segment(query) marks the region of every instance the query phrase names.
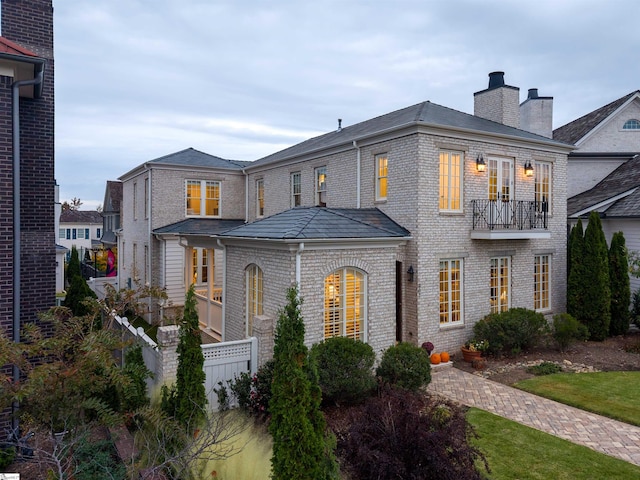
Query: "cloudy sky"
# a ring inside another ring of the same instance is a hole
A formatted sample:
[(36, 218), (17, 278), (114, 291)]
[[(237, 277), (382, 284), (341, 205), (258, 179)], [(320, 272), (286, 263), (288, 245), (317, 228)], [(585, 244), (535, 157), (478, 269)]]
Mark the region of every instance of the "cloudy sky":
[(473, 93), (488, 87), (488, 72), (504, 71), (506, 84), (519, 87), (522, 102), (529, 88), (538, 88), (541, 96), (554, 96), (554, 129), (631, 92), (640, 89), (639, 37), (637, 33), (640, 2), (620, 0), (539, 0), (532, 2), (517, 0), (273, 0), (269, 1), (167, 0), (54, 0), (56, 83), (56, 174), (62, 201), (78, 196), (84, 202), (83, 209), (94, 208), (103, 202), (105, 181), (117, 178), (143, 162), (190, 147), (228, 159), (255, 160), (306, 139), (335, 129), (339, 117), (345, 126), (426, 100), (468, 113), (473, 112)]

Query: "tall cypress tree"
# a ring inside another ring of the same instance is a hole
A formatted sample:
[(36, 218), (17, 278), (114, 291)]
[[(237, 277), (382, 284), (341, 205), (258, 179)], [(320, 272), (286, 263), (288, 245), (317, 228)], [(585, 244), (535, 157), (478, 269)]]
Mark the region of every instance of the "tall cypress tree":
[(273, 437), (272, 475), (275, 480), (320, 479), (337, 478), (337, 466), (333, 457), (331, 438), (327, 435), (325, 420), (320, 409), (321, 393), (317, 380), (317, 374), (309, 361), (307, 348), (304, 344), (304, 324), (299, 308), (301, 302), (298, 297), (296, 288), (290, 288), (287, 293), (288, 303), (280, 313), (275, 333), (274, 354), (274, 370), (270, 405), (271, 419), (269, 430)]
[(577, 223), (571, 230), (568, 245), (568, 261), (569, 267), (567, 285), (567, 312), (577, 319), (582, 321), (582, 299), (584, 295), (583, 290), (584, 277), (583, 272), (584, 236), (582, 223), (579, 218)]
[(590, 339), (601, 341), (608, 337), (611, 314), (611, 298), (608, 250), (599, 214), (594, 211), (590, 215), (584, 238), (584, 255), (583, 268), (584, 286), (582, 302), (583, 307), (582, 314), (582, 320), (590, 331)]
[(609, 335), (621, 335), (628, 332), (630, 321), (630, 314), (629, 310), (630, 300), (630, 284), (626, 244), (623, 232), (616, 232), (612, 238), (611, 245), (609, 251), (609, 264), (611, 299), (611, 321), (609, 331)]
[(86, 306), (83, 302), (88, 298), (97, 298), (97, 296), (89, 286), (86, 281), (82, 276), (78, 252), (75, 246), (72, 246), (70, 261), (67, 266), (67, 277), (69, 285), (63, 302), (63, 306), (68, 307), (73, 312), (74, 316), (83, 316), (91, 313), (91, 308)]

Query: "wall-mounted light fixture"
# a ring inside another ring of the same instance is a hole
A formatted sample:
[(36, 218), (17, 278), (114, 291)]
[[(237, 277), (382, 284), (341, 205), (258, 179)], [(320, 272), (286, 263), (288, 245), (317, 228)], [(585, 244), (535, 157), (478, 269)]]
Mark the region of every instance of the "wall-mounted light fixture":
[(409, 282), (413, 282), (414, 278), (414, 273), (413, 265), (412, 267), (411, 265), (407, 271), (408, 275), (409, 275), (408, 280)]
[(532, 177), (534, 174), (534, 170), (532, 165), (530, 161), (527, 161), (524, 166), (524, 172), (525, 176), (530, 177)]
[(482, 155), (478, 155), (478, 156), (476, 160), (476, 168), (477, 172), (484, 172), (486, 168), (486, 164), (484, 160)]

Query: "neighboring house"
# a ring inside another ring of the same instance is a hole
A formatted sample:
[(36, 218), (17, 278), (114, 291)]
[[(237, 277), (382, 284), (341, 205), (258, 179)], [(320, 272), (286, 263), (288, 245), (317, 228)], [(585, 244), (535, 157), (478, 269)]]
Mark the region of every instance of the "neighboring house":
[[(640, 252), (640, 91), (635, 91), (608, 104), (555, 130), (553, 139), (575, 144), (577, 148), (568, 158), (569, 172), (567, 189), (569, 193), (567, 212), (570, 226), (574, 225), (578, 218), (586, 219), (593, 210), (600, 213), (603, 228), (608, 244), (616, 231), (623, 231), (627, 247), (631, 251)], [(640, 280), (631, 276), (632, 292), (640, 287)]]
[(59, 294), (63, 294), (65, 290), (64, 279), (65, 258), (69, 250), (60, 244), (60, 224), (59, 226), (61, 211), (62, 213), (62, 207), (59, 201), (59, 187), (56, 183), (55, 188), (55, 208), (54, 212), (55, 226), (54, 230), (56, 237), (56, 295), (59, 299)]
[[(201, 289), (217, 296), (217, 289), (222, 286), (220, 307), (222, 340), (238, 340), (254, 334), (254, 327), (274, 323), (285, 301), (285, 290), (297, 282), (303, 300), (307, 345), (340, 334), (369, 342), (377, 353), (399, 340), (420, 343), (429, 340), (440, 350), (455, 349), (471, 336), (474, 323), (487, 314), (512, 307), (527, 307), (549, 315), (565, 310), (567, 155), (574, 147), (551, 139), (552, 97), (539, 97), (536, 89), (529, 90), (529, 98), (519, 106), (519, 89), (504, 84), (503, 72), (493, 72), (488, 88), (475, 94), (475, 116), (453, 110), (427, 101), (313, 138), (237, 169), (236, 207), (246, 207), (245, 225), (241, 220), (235, 229), (215, 218), (174, 222), (152, 212), (143, 230), (155, 233), (166, 244), (153, 257), (159, 266), (179, 265), (178, 258), (185, 259), (184, 288), (194, 279)], [(164, 192), (162, 204), (178, 204), (189, 209), (188, 179), (193, 178), (193, 172), (180, 177), (154, 178), (154, 189)], [(121, 178), (126, 183), (123, 195), (126, 213), (131, 212), (134, 195), (126, 186), (137, 179), (139, 189), (149, 162)], [(163, 255), (170, 240), (175, 261)], [(152, 272), (159, 285), (166, 285), (162, 272)], [(131, 219), (122, 226), (128, 242)], [(244, 208), (225, 218), (243, 218)], [(176, 194), (181, 184), (187, 187), (186, 197)], [(201, 323), (212, 324), (201, 309)], [(521, 124), (535, 133), (518, 128)]]
[(93, 261), (93, 252), (100, 248), (103, 225), (103, 219), (101, 213), (97, 211), (88, 211), (69, 209), (64, 209), (60, 216), (60, 223), (59, 230), (60, 244), (70, 250), (74, 246), (78, 251), (81, 262), (88, 254)]
[(103, 223), (102, 236), (100, 239), (105, 248), (117, 248), (117, 240), (116, 233), (121, 227), (121, 217), (120, 212), (122, 200), (122, 182), (118, 181), (107, 181), (102, 211)]
[[(122, 182), (123, 196), (121, 208), (122, 233), (119, 238), (118, 253), (119, 286), (151, 285), (166, 288), (169, 302), (177, 307), (184, 304), (185, 291), (191, 283), (196, 283), (199, 296), (205, 310), (212, 301), (219, 305), (222, 271), (214, 268), (212, 264), (222, 265), (221, 250), (214, 259), (201, 250), (195, 250), (186, 257), (179, 235), (168, 226), (181, 221), (186, 233), (200, 231), (202, 224), (223, 222), (226, 228), (243, 223), (245, 215), (245, 176), (241, 170), (248, 163), (223, 159), (190, 148), (146, 162), (118, 178)], [(161, 306), (150, 305), (150, 318), (156, 322)], [(206, 286), (209, 280), (217, 282), (209, 293)]]
[[(55, 304), (56, 280), (54, 146), (53, 13), (51, 0), (15, 0), (0, 2), (1, 31), (0, 44), (0, 119), (2, 148), (0, 152), (0, 176), (2, 183), (0, 190), (0, 255), (2, 259), (0, 270), (0, 328), (13, 340), (19, 341), (22, 324), (37, 322), (38, 314)], [(0, 414), (0, 431), (4, 432), (9, 418)]]

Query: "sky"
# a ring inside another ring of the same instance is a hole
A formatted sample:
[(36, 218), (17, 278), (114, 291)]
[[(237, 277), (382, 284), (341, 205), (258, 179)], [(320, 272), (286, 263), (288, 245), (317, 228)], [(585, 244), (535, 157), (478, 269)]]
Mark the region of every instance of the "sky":
[(506, 84), (520, 88), (520, 101), (526, 100), (528, 88), (538, 88), (539, 96), (554, 96), (554, 129), (640, 88), (640, 37), (637, 33), (640, 3), (634, 0), (312, 0), (229, 1), (213, 0), (54, 0), (56, 123), (56, 177), (62, 201), (80, 197), (83, 210), (94, 209), (103, 203), (106, 180), (114, 180), (146, 161), (191, 147), (222, 158), (253, 161), (315, 136), (335, 130), (340, 117), (343, 127), (427, 100), (468, 113), (473, 113), (473, 93), (487, 88), (489, 72), (504, 71)]

